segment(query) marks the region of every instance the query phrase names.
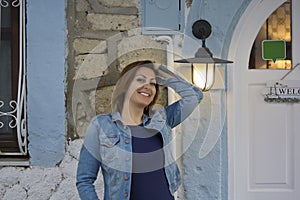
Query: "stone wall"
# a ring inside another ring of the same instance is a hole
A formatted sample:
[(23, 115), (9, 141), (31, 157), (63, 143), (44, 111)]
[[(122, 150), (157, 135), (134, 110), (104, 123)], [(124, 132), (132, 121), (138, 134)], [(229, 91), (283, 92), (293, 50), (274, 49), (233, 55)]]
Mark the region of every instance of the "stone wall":
[[(76, 187), (76, 170), (81, 146), (83, 141), (80, 139), (69, 142), (66, 146), (67, 147), (65, 156), (63, 161), (55, 167), (47, 168), (34, 166), (32, 167), (0, 167), (0, 199), (5, 200), (46, 200), (44, 199), (53, 200), (80, 200)], [(96, 191), (101, 200), (103, 195), (103, 179), (100, 172), (95, 184)]]
[[(68, 137), (72, 139), (79, 138), (83, 138), (87, 127), (91, 118), (97, 114), (106, 113), (111, 112), (111, 96), (120, 71), (128, 64), (140, 60), (151, 60), (158, 63), (167, 64), (167, 42), (156, 41), (157, 35), (146, 35), (142, 34), (141, 21), (141, 7), (140, 0), (76, 0), (67, 2), (68, 55), (67, 60), (68, 69), (67, 74), (67, 89)], [(160, 93), (157, 104), (166, 105), (168, 92), (166, 88), (160, 88)], [(178, 199), (183, 199), (183, 186), (177, 194)]]
[[(140, 60), (151, 60), (160, 63), (166, 63), (166, 44), (155, 41), (156, 36), (142, 35), (141, 26), (140, 1), (132, 0), (75, 0), (73, 1), (67, 1), (68, 54), (67, 63), (68, 67), (67, 76), (67, 97), (68, 127), (68, 137), (73, 138), (84, 137), (86, 128), (91, 118), (97, 114), (110, 112), (110, 98), (119, 73), (123, 67), (132, 62)], [(159, 103), (165, 105), (167, 100), (167, 90), (162, 90)]]

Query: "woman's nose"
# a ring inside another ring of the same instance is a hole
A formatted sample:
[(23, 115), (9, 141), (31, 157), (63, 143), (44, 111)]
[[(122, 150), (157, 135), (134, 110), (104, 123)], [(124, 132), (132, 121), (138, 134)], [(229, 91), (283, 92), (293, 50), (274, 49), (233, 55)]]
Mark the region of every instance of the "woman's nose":
[(151, 83), (145, 83), (143, 86), (144, 88), (149, 89), (151, 85), (149, 84)]
[(149, 88), (150, 84), (151, 83), (145, 83), (143, 87), (145, 88)]

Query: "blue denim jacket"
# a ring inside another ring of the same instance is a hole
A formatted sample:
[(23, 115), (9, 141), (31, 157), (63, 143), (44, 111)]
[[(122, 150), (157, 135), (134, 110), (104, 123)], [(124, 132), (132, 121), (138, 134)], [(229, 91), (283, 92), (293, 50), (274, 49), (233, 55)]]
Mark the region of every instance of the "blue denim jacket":
[[(77, 180), (76, 185), (81, 199), (86, 200), (94, 200), (98, 199), (95, 189), (93, 184), (97, 177), (98, 172), (102, 171), (104, 182), (104, 200), (109, 200), (130, 199), (132, 163), (132, 152), (130, 128), (123, 124), (119, 113), (111, 113), (109, 114), (99, 115), (93, 118), (87, 130), (84, 143), (80, 153), (80, 157), (77, 170)], [(172, 154), (171, 148), (172, 134), (171, 129), (176, 126), (189, 116), (197, 106), (201, 100), (203, 96), (202, 92), (191, 84), (179, 77), (167, 79), (164, 85), (172, 88), (181, 96), (180, 100), (170, 105), (154, 111), (150, 116), (143, 115), (143, 124), (145, 128), (153, 129), (161, 133), (163, 141), (163, 148), (165, 160), (164, 168), (170, 191), (172, 195), (177, 190), (181, 183), (181, 176), (175, 159)]]

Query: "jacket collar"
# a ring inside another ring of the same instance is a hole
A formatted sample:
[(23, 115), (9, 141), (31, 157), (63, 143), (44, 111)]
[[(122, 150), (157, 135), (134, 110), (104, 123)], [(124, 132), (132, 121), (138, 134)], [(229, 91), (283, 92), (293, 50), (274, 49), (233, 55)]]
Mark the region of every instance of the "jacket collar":
[[(148, 127), (146, 126), (150, 125), (150, 127), (159, 127), (165, 123), (166, 121), (166, 112), (165, 114), (164, 109), (157, 109), (159, 110), (155, 110), (152, 114), (151, 117), (147, 116), (148, 115), (143, 114), (142, 119), (144, 127)], [(119, 123), (123, 124), (122, 119), (121, 121), (121, 116), (119, 112), (114, 112), (110, 115), (112, 116), (112, 121), (117, 123), (118, 125)]]
[[(113, 122), (117, 122), (118, 121), (122, 122), (121, 116), (119, 112), (113, 112), (112, 114), (111, 112), (112, 120)], [(144, 114), (143, 114), (142, 118), (143, 124), (145, 124), (150, 120), (152, 119), (148, 116)]]
[(112, 114), (111, 112), (112, 120), (113, 122), (120, 121), (121, 121), (121, 116), (119, 112), (113, 112)]

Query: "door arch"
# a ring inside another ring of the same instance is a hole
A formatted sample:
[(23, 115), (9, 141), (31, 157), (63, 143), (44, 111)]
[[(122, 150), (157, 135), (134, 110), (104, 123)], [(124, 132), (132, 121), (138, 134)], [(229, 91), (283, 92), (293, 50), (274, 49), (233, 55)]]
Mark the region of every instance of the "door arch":
[[(291, 128), (282, 136), (286, 141), (285, 148), (289, 157), (281, 157), (288, 163), (286, 166), (282, 165), (282, 169), (287, 171), (286, 177), (280, 177), (277, 179), (286, 178), (286, 184), (281, 187), (280, 184), (263, 184), (260, 189), (258, 185), (252, 184), (254, 183), (252, 175), (255, 174), (253, 164), (255, 156), (251, 150), (256, 144), (251, 131), (253, 130), (249, 123), (250, 123), (253, 112), (252, 107), (255, 103), (257, 99), (251, 95), (268, 80), (279, 80), (283, 75), (287, 73), (287, 70), (256, 70), (248, 71), (248, 63), (253, 42), (260, 28), (269, 15), (281, 5), (286, 0), (254, 0), (251, 1), (237, 24), (232, 36), (232, 40), (230, 44), (228, 58), (234, 61), (233, 67), (228, 68), (228, 98), (227, 102), (228, 118), (228, 159), (229, 167), (228, 194), (229, 200), (261, 200), (271, 200), (282, 199), (279, 195), (283, 195), (290, 200), (295, 200), (300, 188), (294, 184), (300, 177), (295, 166), (299, 165), (299, 160), (293, 160), (297, 155), (293, 153), (300, 150), (293, 142), (299, 140), (299, 138), (294, 138), (295, 127)], [(293, 65), (299, 62), (299, 52), (297, 58), (295, 54), (300, 51), (294, 44), (293, 48)], [(294, 109), (300, 110), (299, 105), (295, 108), (287, 105), (279, 108), (280, 111), (286, 108), (285, 112), (290, 113)], [(293, 18), (298, 20), (293, 20), (293, 24), (299, 23), (299, 14), (293, 14)], [(299, 1), (293, 1), (293, 8), (299, 8)], [(299, 35), (299, 30), (295, 29), (297, 27), (294, 25), (293, 35)], [(293, 38), (293, 44), (299, 43), (299, 38)], [(293, 112), (291, 118), (300, 116), (297, 112)], [(281, 150), (274, 150), (278, 152)]]

